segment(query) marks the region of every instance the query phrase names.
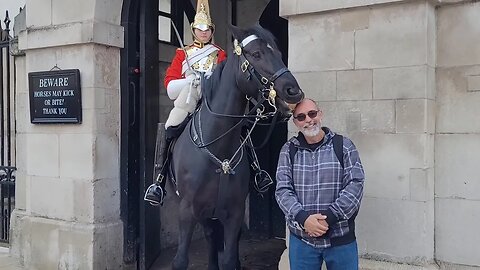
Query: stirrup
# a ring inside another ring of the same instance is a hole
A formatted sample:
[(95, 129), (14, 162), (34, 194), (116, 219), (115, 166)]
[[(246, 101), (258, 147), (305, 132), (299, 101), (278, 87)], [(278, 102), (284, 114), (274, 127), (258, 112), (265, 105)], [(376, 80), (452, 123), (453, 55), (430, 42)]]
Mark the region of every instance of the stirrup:
[(163, 202), (165, 198), (166, 194), (166, 190), (165, 190), (157, 183), (152, 183), (147, 189), (144, 196), (144, 200), (150, 203), (150, 205), (155, 206), (163, 205)]
[(266, 192), (273, 183), (273, 181), (269, 174), (264, 170), (258, 170), (255, 175), (255, 179), (254, 186), (257, 191), (258, 192), (262, 194)]

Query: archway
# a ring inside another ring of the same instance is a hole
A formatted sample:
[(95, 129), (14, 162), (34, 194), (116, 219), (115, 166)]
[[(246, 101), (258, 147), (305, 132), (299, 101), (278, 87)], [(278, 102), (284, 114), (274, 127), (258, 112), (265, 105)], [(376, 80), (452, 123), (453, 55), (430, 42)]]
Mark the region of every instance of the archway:
[[(169, 206), (174, 207), (174, 192), (169, 192), (170, 201), (160, 208), (154, 208), (143, 202), (142, 197), (144, 189), (152, 180), (152, 169), (156, 128), (157, 122), (165, 120), (172, 105), (167, 96), (162, 82), (165, 70), (173, 55), (178, 42), (171, 28), (166, 26), (173, 20), (187, 44), (189, 38), (188, 23), (193, 19), (194, 13), (192, 1), (188, 0), (177, 1), (171, 0), (153, 1), (139, 0), (124, 0), (122, 12), (122, 24), (125, 29), (125, 46), (122, 51), (121, 66), (121, 183), (122, 192), (121, 214), (124, 225), (124, 261), (128, 264), (136, 264), (138, 269), (148, 269), (162, 251), (162, 247), (167, 247), (176, 243), (176, 217), (169, 211), (165, 211)], [(272, 190), (263, 199), (255, 194), (250, 201), (250, 217), (249, 232), (257, 238), (284, 237), (284, 226), (283, 215), (276, 205)], [(228, 2), (211, 0), (210, 4), (216, 24), (216, 40), (224, 49), (230, 41), (227, 31), (227, 23), (236, 24), (236, 17), (238, 6), (235, 1)], [(278, 17), (278, 0), (273, 0), (267, 5), (268, 1), (265, 1), (266, 8), (260, 20), (261, 24), (274, 33), (278, 40), (286, 62), (288, 50), (288, 25), (285, 20)], [(275, 131), (276, 137), (260, 151), (260, 163), (274, 176), (276, 168), (278, 153), (287, 136), (287, 128), (285, 123), (277, 127)]]

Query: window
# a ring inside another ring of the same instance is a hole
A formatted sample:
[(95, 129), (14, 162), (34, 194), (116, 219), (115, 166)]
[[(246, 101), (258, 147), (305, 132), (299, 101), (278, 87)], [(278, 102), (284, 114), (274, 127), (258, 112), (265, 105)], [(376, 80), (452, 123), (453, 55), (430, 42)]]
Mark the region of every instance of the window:
[(159, 0), (158, 23), (158, 41), (168, 43), (174, 45), (179, 46), (179, 42), (174, 29), (171, 22), (173, 21), (184, 43), (188, 43), (187, 41), (191, 40), (189, 25), (193, 20), (195, 13), (193, 6), (192, 1), (188, 0)]

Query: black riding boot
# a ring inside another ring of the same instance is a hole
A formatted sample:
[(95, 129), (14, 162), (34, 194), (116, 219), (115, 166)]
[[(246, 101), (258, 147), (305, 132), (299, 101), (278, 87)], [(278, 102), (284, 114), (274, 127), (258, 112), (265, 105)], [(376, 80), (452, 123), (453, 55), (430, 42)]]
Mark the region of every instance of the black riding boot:
[(146, 191), (144, 196), (144, 200), (149, 202), (153, 206), (162, 205), (166, 194), (165, 186), (166, 182), (166, 175), (168, 164), (168, 150), (171, 140), (167, 140), (165, 127), (163, 123), (159, 123), (157, 130), (157, 136), (155, 152), (154, 171), (154, 183), (149, 186)]

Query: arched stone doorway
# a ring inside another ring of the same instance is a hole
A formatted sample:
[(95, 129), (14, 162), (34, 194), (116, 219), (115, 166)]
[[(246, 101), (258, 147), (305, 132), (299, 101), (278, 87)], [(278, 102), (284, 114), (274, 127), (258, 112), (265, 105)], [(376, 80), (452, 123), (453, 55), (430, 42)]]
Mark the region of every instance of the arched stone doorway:
[[(188, 26), (194, 15), (194, 1), (187, 0), (179, 1), (144, 1), (124, 0), (122, 15), (122, 24), (125, 30), (125, 46), (122, 51), (121, 70), (121, 167), (121, 184), (122, 192), (121, 213), (124, 224), (124, 260), (126, 264), (136, 264), (138, 269), (148, 269), (165, 248), (175, 245), (177, 237), (177, 223), (176, 216), (165, 209), (174, 209), (176, 202), (173, 190), (168, 191), (166, 202), (163, 207), (155, 208), (144, 203), (142, 199), (143, 190), (151, 182), (154, 145), (157, 122), (165, 120), (172, 105), (167, 96), (162, 82), (165, 70), (174, 53), (178, 43), (170, 27), (166, 28), (170, 23), (170, 19), (174, 20), (184, 39), (184, 43), (188, 43), (191, 39)], [(288, 55), (288, 25), (285, 20), (278, 17), (278, 1), (223, 1), (209, 0), (213, 19), (216, 24), (215, 42), (228, 51), (232, 39), (227, 32), (228, 23), (241, 25), (250, 24), (259, 19), (264, 26), (272, 31), (277, 36), (284, 56)], [(249, 223), (250, 232), (257, 237), (267, 238), (284, 236), (284, 227), (283, 216), (277, 206), (272, 191), (263, 198), (253, 194), (250, 200)], [(271, 174), (275, 174), (278, 152), (287, 135), (287, 124), (277, 127), (275, 133), (279, 135), (260, 151), (260, 162)], [(250, 21), (241, 14), (253, 14), (253, 9), (258, 14)], [(266, 9), (262, 16), (260, 11)]]

